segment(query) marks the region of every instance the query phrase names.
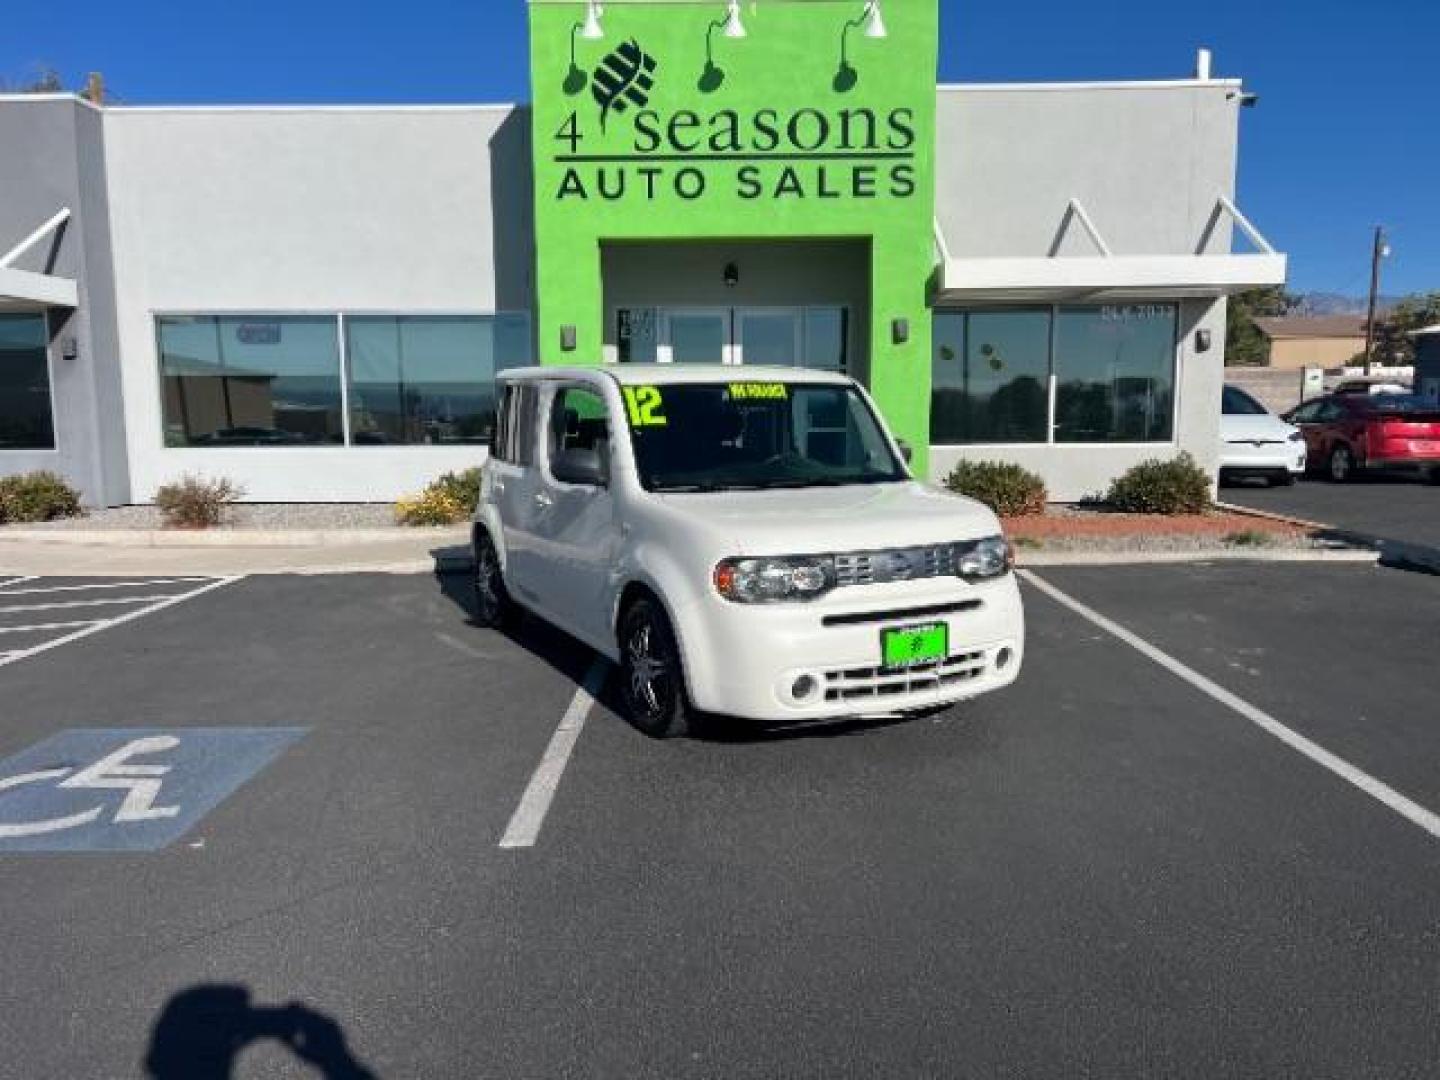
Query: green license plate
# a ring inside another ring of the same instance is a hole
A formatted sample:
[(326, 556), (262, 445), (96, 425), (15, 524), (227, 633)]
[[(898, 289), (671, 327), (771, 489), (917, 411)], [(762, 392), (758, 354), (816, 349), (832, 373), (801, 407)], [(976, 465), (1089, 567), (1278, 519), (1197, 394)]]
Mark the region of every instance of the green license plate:
[(903, 668), (943, 660), (948, 656), (948, 625), (944, 623), (881, 630), (881, 636), (883, 663), (886, 668)]

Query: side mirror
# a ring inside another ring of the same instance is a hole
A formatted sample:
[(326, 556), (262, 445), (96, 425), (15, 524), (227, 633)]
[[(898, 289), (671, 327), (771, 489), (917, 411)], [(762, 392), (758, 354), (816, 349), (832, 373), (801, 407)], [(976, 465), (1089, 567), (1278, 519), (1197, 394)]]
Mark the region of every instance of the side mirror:
[(912, 463), (914, 454), (913, 449), (904, 439), (897, 439), (896, 441), (904, 461), (908, 464)]
[(608, 472), (607, 463), (599, 452), (593, 449), (569, 449), (561, 452), (552, 463), (551, 470), (555, 479), (563, 483), (582, 486), (603, 487), (608, 486)]

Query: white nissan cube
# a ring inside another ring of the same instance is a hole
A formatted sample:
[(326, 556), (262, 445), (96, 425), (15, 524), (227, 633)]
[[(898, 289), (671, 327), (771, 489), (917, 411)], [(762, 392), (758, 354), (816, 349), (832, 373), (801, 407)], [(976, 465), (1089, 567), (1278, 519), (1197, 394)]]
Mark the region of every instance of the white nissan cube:
[(655, 737), (683, 734), (696, 713), (775, 721), (899, 714), (942, 706), (1009, 685), (1021, 670), (1025, 621), (1009, 545), (994, 514), (981, 504), (922, 485), (910, 476), (904, 447), (890, 435), (865, 391), (848, 376), (792, 368), (630, 364), (599, 368), (529, 368), (500, 374), (497, 424), (472, 531), (478, 621), (498, 628), (524, 607), (620, 664), (624, 702), (634, 725)]

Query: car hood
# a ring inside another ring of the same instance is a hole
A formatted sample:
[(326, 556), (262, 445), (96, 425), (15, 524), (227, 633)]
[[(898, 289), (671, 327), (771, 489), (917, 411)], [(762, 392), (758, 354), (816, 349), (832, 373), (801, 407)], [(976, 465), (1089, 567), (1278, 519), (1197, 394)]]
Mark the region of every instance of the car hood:
[(1283, 442), (1299, 429), (1273, 415), (1222, 415), (1220, 429), (1222, 439), (1227, 442), (1245, 442), (1260, 441)]
[(998, 534), (1001, 530), (997, 516), (980, 503), (914, 482), (745, 492), (667, 494), (660, 497), (670, 510), (681, 513), (727, 540), (734, 555), (796, 554), (859, 551), (965, 540)]

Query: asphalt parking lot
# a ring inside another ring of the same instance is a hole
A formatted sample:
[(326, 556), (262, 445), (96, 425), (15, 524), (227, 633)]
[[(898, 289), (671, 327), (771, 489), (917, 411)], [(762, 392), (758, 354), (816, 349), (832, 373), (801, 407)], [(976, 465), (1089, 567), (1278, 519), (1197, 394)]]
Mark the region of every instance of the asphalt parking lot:
[(1397, 544), (1425, 547), (1440, 554), (1440, 487), (1403, 474), (1362, 475), (1348, 484), (1336, 484), (1311, 477), (1292, 486), (1274, 488), (1252, 485), (1227, 486), (1220, 491), (1221, 500), (1261, 510), (1306, 519)]
[[(616, 717), (587, 650), (533, 621), (509, 638), (471, 627), (462, 581), (419, 576), (261, 577), (173, 586), (196, 594), (38, 652), (15, 651), (0, 676), (0, 989), (0, 1075), (506, 1077), (1168, 1076), (1425, 1077), (1440, 1058), (1440, 834), (1440, 743), (1431, 670), (1440, 621), (1440, 579), (1358, 565), (1230, 565), (1046, 570), (1027, 588), (1028, 666), (1014, 689), (925, 719), (776, 731), (727, 725), (691, 742), (653, 743)], [(529, 844), (502, 848), (541, 776), (546, 802)], [(7, 586), (0, 575), (0, 608), (30, 606), (47, 579)], [(92, 821), (8, 839), (3, 831), (86, 812)], [(558, 740), (571, 750), (560, 771), (544, 773)]]

